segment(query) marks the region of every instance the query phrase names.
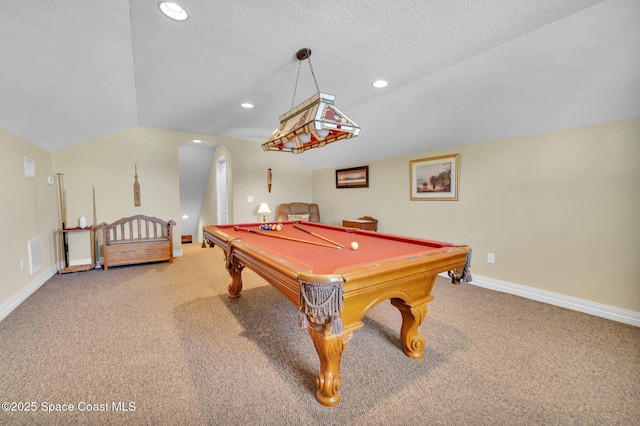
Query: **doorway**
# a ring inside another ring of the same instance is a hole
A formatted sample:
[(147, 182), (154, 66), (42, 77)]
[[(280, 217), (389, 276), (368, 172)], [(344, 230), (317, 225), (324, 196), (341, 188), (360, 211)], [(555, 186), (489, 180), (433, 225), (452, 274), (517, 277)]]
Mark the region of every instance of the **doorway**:
[(214, 154), (217, 144), (209, 141), (190, 141), (178, 146), (180, 202), (182, 242), (199, 242), (202, 233), (201, 228), (202, 219), (211, 224), (215, 216), (215, 211), (212, 200), (216, 200), (212, 196), (208, 198), (207, 192), (210, 176), (213, 172)]
[(216, 162), (216, 194), (217, 216), (217, 224), (228, 224), (229, 219), (228, 216), (228, 196), (227, 173), (227, 164), (226, 155), (218, 158)]

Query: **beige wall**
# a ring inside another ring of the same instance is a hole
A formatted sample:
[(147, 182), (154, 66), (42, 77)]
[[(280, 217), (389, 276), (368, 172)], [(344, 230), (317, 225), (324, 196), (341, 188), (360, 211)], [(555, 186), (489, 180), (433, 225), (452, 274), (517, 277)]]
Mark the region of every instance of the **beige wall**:
[[(267, 220), (275, 222), (278, 204), (294, 201), (311, 202), (311, 171), (296, 161), (291, 155), (274, 152), (264, 152), (261, 148), (260, 144), (244, 141), (216, 148), (211, 171), (208, 180), (199, 221), (199, 230), (205, 224), (213, 224), (217, 223), (216, 176), (215, 164), (221, 156), (226, 156), (227, 166), (227, 188), (231, 198), (229, 213), (229, 223), (255, 222), (261, 220), (261, 216), (256, 213), (261, 202), (267, 203), (272, 213), (267, 215)], [(267, 181), (267, 170), (272, 168), (272, 190), (268, 192)], [(194, 241), (202, 242), (202, 235), (196, 235)], [(248, 202), (248, 197), (253, 197), (253, 202)]]
[[(67, 198), (67, 226), (75, 227), (80, 216), (86, 216), (89, 224), (93, 223), (93, 188), (96, 194), (97, 221), (109, 223), (126, 216), (142, 214), (175, 220), (177, 224), (174, 239), (174, 250), (181, 250), (178, 148), (182, 143), (195, 139), (210, 140), (220, 145), (219, 151), (227, 153), (230, 168), (231, 222), (258, 221), (257, 210), (260, 202), (268, 202), (274, 212), (269, 219), (274, 219), (277, 204), (294, 200), (311, 201), (311, 172), (290, 156), (263, 152), (259, 143), (205, 135), (138, 127), (93, 140), (51, 153), (0, 129), (0, 175), (5, 183), (0, 190), (0, 220), (5, 226), (0, 254), (0, 269), (2, 280), (0, 287), (0, 314), (10, 311), (19, 295), (30, 288), (37, 288), (39, 276), (55, 271), (56, 254), (55, 230), (61, 226), (56, 184), (47, 185), (47, 177), (63, 172)], [(27, 242), (38, 235), (42, 238), (44, 266), (35, 276), (29, 276)], [(86, 240), (72, 236), (70, 242), (71, 261), (81, 261), (90, 258), (90, 246)], [(36, 179), (24, 178), (23, 155), (36, 160)], [(141, 189), (141, 207), (134, 207), (133, 199), (134, 167), (136, 163)], [(205, 196), (206, 207), (214, 210), (201, 212), (202, 220), (215, 220), (215, 194)], [(268, 194), (266, 182), (267, 170), (273, 168), (273, 191)], [(20, 258), (25, 259), (25, 269), (20, 271)], [(254, 196), (254, 203), (247, 202), (248, 195)]]
[[(179, 133), (147, 128), (135, 128), (96, 139), (51, 153), (54, 172), (63, 173), (66, 192), (68, 227), (77, 226), (79, 216), (87, 217), (89, 225), (93, 223), (93, 191), (95, 187), (97, 223), (105, 222), (110, 223), (121, 218), (140, 214), (159, 217), (164, 220), (173, 219), (177, 224), (174, 239), (174, 249), (180, 249), (179, 172), (178, 165), (178, 146), (184, 141)], [(133, 187), (136, 163), (141, 192), (141, 207), (134, 206)], [(85, 244), (79, 247), (70, 240), (70, 246), (87, 249), (77, 252), (71, 259), (88, 258), (89, 245)]]
[[(354, 165), (370, 165), (370, 188), (335, 189), (335, 168), (313, 172), (313, 201), (320, 204), (323, 222), (340, 224), (341, 220), (370, 214), (380, 220), (379, 231), (468, 244), (474, 249), (472, 273), (633, 311), (640, 312), (640, 263), (638, 259), (640, 236), (640, 118), (599, 125), (467, 146), (452, 150), (425, 153)], [(460, 152), (460, 201), (410, 201), (409, 196), (409, 160)], [(495, 264), (486, 263), (487, 252), (495, 253)]]
[[(129, 215), (141, 213), (179, 221), (178, 145), (195, 138), (215, 141), (229, 157), (232, 222), (256, 221), (259, 202), (267, 202), (273, 213), (267, 218), (274, 221), (278, 204), (292, 201), (319, 202), (323, 222), (339, 224), (342, 219), (370, 215), (380, 219), (380, 231), (470, 244), (474, 250), (473, 270), (475, 274), (640, 312), (640, 299), (638, 250), (640, 206), (639, 196), (640, 118), (594, 126), (468, 146), (448, 151), (429, 152), (367, 163), (370, 167), (370, 188), (335, 189), (335, 169), (309, 171), (289, 155), (262, 151), (258, 143), (150, 128), (135, 128), (51, 153), (0, 129), (0, 173), (5, 183), (0, 190), (0, 219), (5, 226), (4, 243), (0, 247), (0, 308), (55, 265), (55, 229), (60, 226), (55, 185), (48, 185), (45, 178), (64, 172), (70, 227), (82, 214), (92, 223), (92, 187), (96, 189), (97, 221), (110, 222)], [(461, 153), (459, 202), (409, 201), (409, 160), (454, 152)], [(27, 241), (37, 236), (42, 238), (44, 266), (35, 276), (29, 276), (28, 265), (20, 272), (19, 259), (28, 263)], [(133, 207), (133, 163), (137, 163), (142, 192), (142, 207)], [(36, 160), (36, 179), (24, 178), (22, 158), (26, 155)], [(215, 199), (211, 201), (211, 187), (203, 204), (214, 210), (200, 214), (204, 224), (215, 219)], [(273, 169), (272, 193), (267, 192), (266, 177), (268, 167)], [(486, 264), (486, 252), (496, 253), (496, 264)], [(176, 241), (179, 248), (179, 226)]]
[[(181, 246), (178, 151), (180, 144), (193, 139), (206, 139), (220, 144), (213, 159), (226, 154), (229, 174), (228, 184), (231, 196), (230, 211), (230, 222), (258, 221), (257, 210), (260, 202), (268, 202), (273, 211), (280, 202), (288, 202), (289, 197), (310, 199), (311, 185), (311, 172), (289, 156), (263, 152), (259, 144), (248, 141), (157, 129), (138, 127), (51, 153), (54, 171), (64, 173), (69, 221), (75, 224), (79, 216), (86, 216), (92, 224), (92, 191), (95, 186), (98, 223), (105, 222), (110, 223), (123, 217), (140, 214), (175, 220), (174, 249)], [(216, 223), (215, 172), (215, 167), (210, 174), (203, 207), (211, 210), (201, 212), (201, 222)], [(141, 191), (141, 207), (134, 207), (133, 200), (134, 167), (136, 163)], [(273, 189), (270, 195), (267, 190), (266, 177), (269, 166), (274, 170)], [(247, 196), (253, 196), (254, 202), (247, 202)]]
[[(0, 224), (2, 224), (2, 243), (0, 247), (0, 305), (18, 293), (39, 277), (51, 273), (55, 263), (55, 230), (59, 225), (58, 221), (56, 197), (56, 186), (47, 184), (47, 177), (52, 175), (51, 162), (49, 153), (28, 142), (0, 129), (0, 177), (3, 183), (0, 187)], [(29, 270), (28, 241), (37, 237), (41, 237), (43, 267), (32, 276)], [(36, 179), (25, 177), (23, 163), (24, 155), (36, 161)], [(20, 270), (20, 259), (24, 259), (25, 265), (24, 270)]]
[[(246, 142), (226, 146), (230, 151), (233, 171), (232, 182), (233, 212), (232, 222), (240, 223), (245, 222), (253, 222), (261, 220), (261, 216), (256, 213), (261, 202), (267, 203), (272, 213), (267, 215), (267, 220), (275, 221), (277, 217), (277, 208), (279, 204), (295, 201), (311, 202), (312, 172), (295, 160), (295, 156), (291, 154), (275, 152), (266, 152), (262, 150), (260, 143)], [(272, 188), (269, 194), (267, 186), (267, 172), (270, 167), (272, 171)], [(249, 196), (253, 197), (253, 202), (247, 202)]]
[[(221, 157), (225, 157), (227, 164), (227, 171), (226, 175), (227, 183), (227, 193), (232, 194), (233, 183), (231, 170), (233, 169), (232, 162), (231, 153), (226, 147), (218, 146), (215, 150), (202, 202), (202, 205), (196, 229), (201, 230), (203, 226), (217, 223), (217, 187), (216, 164)], [(198, 232), (193, 237), (194, 242), (202, 242), (202, 233)], [(232, 203), (229, 203), (228, 210), (229, 218), (233, 217)]]

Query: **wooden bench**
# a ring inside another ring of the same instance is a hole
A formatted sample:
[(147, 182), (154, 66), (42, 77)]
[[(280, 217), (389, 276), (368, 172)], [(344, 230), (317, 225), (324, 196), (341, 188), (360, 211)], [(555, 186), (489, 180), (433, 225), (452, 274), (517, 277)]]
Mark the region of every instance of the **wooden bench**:
[(103, 223), (97, 226), (102, 232), (102, 243), (104, 263), (104, 271), (108, 270), (108, 266), (115, 266), (136, 264), (152, 262), (167, 261), (173, 263), (173, 252), (172, 229), (175, 224), (174, 220), (164, 221), (155, 217), (138, 215), (130, 217), (123, 218), (111, 224)]

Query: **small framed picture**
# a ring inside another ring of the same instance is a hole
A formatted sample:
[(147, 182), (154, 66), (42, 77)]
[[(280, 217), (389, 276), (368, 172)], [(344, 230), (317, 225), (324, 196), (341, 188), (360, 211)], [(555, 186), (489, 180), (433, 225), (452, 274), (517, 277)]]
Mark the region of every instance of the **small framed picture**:
[(414, 160), (410, 160), (410, 200), (442, 200), (454, 201), (458, 200), (459, 176), (459, 154), (448, 155)]
[(369, 186), (369, 177), (368, 166), (362, 166), (346, 169), (336, 170), (336, 188), (360, 188)]

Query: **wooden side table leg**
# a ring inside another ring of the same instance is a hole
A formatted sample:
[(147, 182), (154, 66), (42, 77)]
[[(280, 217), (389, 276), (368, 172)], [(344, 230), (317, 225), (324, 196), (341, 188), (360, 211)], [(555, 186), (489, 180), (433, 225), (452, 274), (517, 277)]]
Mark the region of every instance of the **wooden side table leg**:
[(93, 270), (96, 266), (97, 264), (96, 245), (96, 241), (95, 230), (92, 226), (90, 230), (91, 251), (91, 261), (92, 265), (91, 266)]
[(341, 396), (339, 390), (341, 386), (341, 377), (340, 372), (341, 356), (346, 345), (353, 335), (352, 331), (344, 332), (339, 335), (328, 332), (328, 325), (320, 326), (311, 324), (308, 329), (310, 335), (312, 339), (320, 360), (320, 371), (317, 377), (316, 382), (318, 388), (316, 392), (316, 398), (321, 405), (328, 406), (335, 406), (340, 402)]
[(57, 255), (56, 257), (57, 261), (56, 268), (59, 276), (60, 275), (62, 274), (62, 265), (61, 267), (62, 262), (61, 257), (62, 259), (62, 253), (63, 249), (60, 230), (59, 229), (56, 233), (57, 249)]
[(400, 312), (402, 316), (401, 338), (404, 348), (404, 353), (409, 357), (413, 359), (422, 359), (424, 355), (425, 338), (419, 334), (418, 329), (426, 316), (427, 310), (426, 302), (419, 305), (413, 306), (400, 299), (392, 299), (391, 302)]

